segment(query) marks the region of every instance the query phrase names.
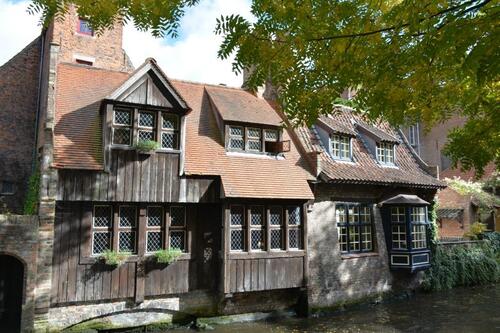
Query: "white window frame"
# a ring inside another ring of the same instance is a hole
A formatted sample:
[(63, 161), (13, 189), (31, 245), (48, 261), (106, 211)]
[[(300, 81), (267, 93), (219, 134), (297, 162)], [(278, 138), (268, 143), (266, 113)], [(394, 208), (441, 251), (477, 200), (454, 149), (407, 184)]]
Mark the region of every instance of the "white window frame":
[[(349, 161), (352, 160), (352, 141), (351, 137), (343, 135), (338, 134), (334, 134), (330, 136), (330, 143), (331, 155), (333, 159)], [(347, 145), (347, 150), (342, 148)], [(347, 156), (343, 156), (345, 152), (347, 152)], [(336, 144), (339, 146), (335, 149)]]
[[(161, 242), (160, 250), (164, 249), (164, 240), (165, 234), (164, 225), (165, 215), (163, 206), (157, 205), (159, 206), (155, 206), (153, 205), (151, 206), (147, 206), (146, 209), (146, 233), (144, 242), (145, 244), (145, 248), (144, 252), (147, 254), (151, 254), (156, 252), (154, 251), (148, 251), (148, 234), (151, 232), (160, 232)], [(161, 213), (160, 214), (160, 225), (158, 226), (150, 226), (149, 223), (149, 218), (150, 214), (149, 213), (150, 208), (159, 208)]]
[[(382, 164), (387, 165), (395, 165), (396, 159), (396, 153), (395, 144), (387, 142), (378, 142), (376, 145), (376, 153), (377, 161)], [(390, 157), (390, 162), (389, 159), (389, 155)], [(391, 152), (391, 154), (388, 153)]]
[[(133, 136), (134, 120), (134, 110), (133, 108), (129, 108), (113, 107), (112, 122), (111, 144), (114, 146), (125, 147), (129, 147), (133, 144), (134, 140)], [(116, 128), (117, 129), (128, 129), (129, 133), (129, 143), (127, 144), (119, 143), (115, 143), (114, 137)], [(129, 112), (130, 117), (130, 121), (128, 125), (120, 124), (119, 124), (115, 122), (115, 116), (117, 111), (122, 111)]]

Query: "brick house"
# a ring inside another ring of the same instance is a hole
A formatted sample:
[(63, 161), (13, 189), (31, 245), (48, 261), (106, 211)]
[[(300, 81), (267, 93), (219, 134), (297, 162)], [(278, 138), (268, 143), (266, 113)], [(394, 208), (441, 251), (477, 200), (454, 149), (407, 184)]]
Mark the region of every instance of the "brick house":
[[(181, 315), (205, 316), (286, 309), (297, 306), (314, 308), (354, 301), (399, 287), (408, 288), (419, 276), (414, 273), (429, 267), (427, 208), (441, 183), (430, 175), (425, 164), (415, 155), (401, 133), (384, 124), (370, 125), (347, 109), (338, 110), (333, 117), (322, 117), (314, 127), (291, 129), (286, 118), (266, 100), (242, 89), (169, 79), (153, 58), (134, 69), (121, 46), (123, 28), (119, 25), (97, 37), (73, 9), (63, 20), (53, 23), (39, 38), (0, 69), (4, 73), (15, 73), (29, 82), (24, 92), (10, 85), (12, 74), (0, 83), (10, 87), (0, 97), (5, 101), (1, 110), (2, 141), (10, 136), (33, 135), (16, 146), (1, 146), (0, 153), (5, 159), (5, 182), (15, 183), (17, 199), (5, 202), (13, 212), (24, 194), (24, 185), (31, 170), (40, 170), (40, 201), (37, 217), (0, 220), (0, 267), (17, 267), (15, 272), (0, 276), (0, 282), (15, 283), (16, 294), (0, 289), (0, 321), (16, 329), (41, 331), (65, 329), (83, 323), (102, 322), (115, 327), (172, 321)], [(182, 252), (177, 261), (168, 265), (155, 262), (155, 252), (175, 248)], [(128, 253), (119, 266), (109, 265), (101, 259), (106, 251)], [(155, 147), (146, 150), (141, 144), (156, 141)], [(16, 108), (16, 114), (3, 109), (4, 104)], [(19, 247), (22, 238), (30, 247)], [(22, 175), (13, 176), (18, 165)]]

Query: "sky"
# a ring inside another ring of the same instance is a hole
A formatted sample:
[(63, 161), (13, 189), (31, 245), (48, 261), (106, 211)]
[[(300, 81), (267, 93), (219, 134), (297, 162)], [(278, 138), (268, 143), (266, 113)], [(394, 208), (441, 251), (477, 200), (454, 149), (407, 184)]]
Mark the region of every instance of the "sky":
[[(241, 76), (236, 76), (231, 69), (231, 59), (223, 61), (217, 58), (217, 51), (222, 39), (214, 34), (216, 18), (226, 14), (239, 14), (251, 19), (250, 8), (250, 0), (201, 0), (198, 6), (187, 10), (186, 14), (182, 20), (180, 33), (178, 39), (160, 39), (152, 37), (150, 33), (137, 31), (132, 25), (127, 25), (124, 30), (123, 46), (136, 68), (148, 57), (154, 57), (170, 78), (217, 84), (221, 83), (237, 87), (241, 86), (242, 80)], [(39, 17), (29, 15), (26, 10), (30, 1), (24, 0), (0, 0), (0, 65), (2, 65), (20, 51), (40, 34)]]

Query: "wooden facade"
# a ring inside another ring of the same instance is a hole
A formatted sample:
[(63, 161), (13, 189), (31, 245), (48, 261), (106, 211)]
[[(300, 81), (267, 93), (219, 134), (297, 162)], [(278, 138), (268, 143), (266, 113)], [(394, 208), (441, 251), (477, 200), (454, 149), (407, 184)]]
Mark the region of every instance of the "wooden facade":
[(109, 201), (132, 202), (217, 202), (219, 195), (219, 183), (217, 178), (179, 177), (180, 153), (157, 153), (150, 155), (140, 155), (130, 149), (112, 149), (109, 172), (103, 171), (72, 170), (66, 169), (59, 170), (58, 188), (57, 199), (63, 201)]

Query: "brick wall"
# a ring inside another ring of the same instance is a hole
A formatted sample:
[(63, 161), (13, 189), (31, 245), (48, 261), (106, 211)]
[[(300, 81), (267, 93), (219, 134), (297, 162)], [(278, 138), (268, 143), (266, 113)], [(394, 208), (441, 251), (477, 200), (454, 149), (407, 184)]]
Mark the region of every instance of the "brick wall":
[[(410, 194), (417, 194), (425, 200), (431, 200), (434, 194), (430, 192), (414, 192), (404, 189), (362, 186), (345, 186), (320, 184), (315, 187), (315, 199), (312, 209), (308, 214), (309, 287), (309, 303), (312, 308), (330, 307), (358, 301), (397, 289), (407, 289), (418, 280), (420, 275), (416, 274), (412, 275), (390, 272), (389, 263), (380, 210), (376, 204), (385, 198), (401, 193)], [(338, 240), (338, 232), (335, 220), (335, 200), (342, 201), (368, 201), (373, 204), (375, 251), (368, 256), (349, 257), (341, 255)]]
[(40, 38), (37, 38), (24, 49), (6, 63), (0, 69), (0, 181), (14, 182), (14, 195), (0, 195), (0, 214), (2, 210), (2, 206), (6, 204), (7, 210), (13, 213), (21, 213), (28, 179), (31, 171), (35, 131), (40, 54), (41, 45)]
[[(14, 257), (21, 261), (24, 266), (24, 283), (21, 327), (21, 331), (24, 332), (31, 330), (33, 324), (34, 308), (34, 296), (36, 276), (36, 260), (38, 248), (38, 219), (34, 216), (0, 215), (0, 255), (9, 255)], [(0, 270), (9, 269), (6, 267), (0, 267)]]
[(85, 35), (77, 32), (77, 28), (79, 20), (76, 10), (73, 6), (63, 20), (54, 22), (52, 28), (52, 37), (51, 41), (60, 45), (59, 62), (70, 62), (75, 63), (75, 56), (85, 60), (86, 57), (95, 59), (93, 66), (113, 70), (131, 72), (133, 67), (130, 60), (122, 48), (122, 41), (123, 27), (120, 23), (116, 23), (113, 29), (107, 30), (100, 36), (95, 35), (93, 36)]
[(477, 210), (472, 204), (470, 195), (462, 195), (449, 187), (439, 191), (437, 195), (439, 203), (439, 208), (458, 208), (463, 209), (462, 221), (444, 219), (438, 223), (439, 228), (438, 232), (440, 237), (457, 237), (461, 236), (470, 229), (470, 225), (477, 220)]

